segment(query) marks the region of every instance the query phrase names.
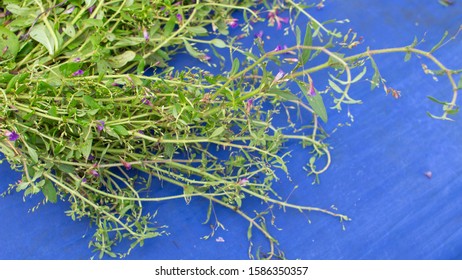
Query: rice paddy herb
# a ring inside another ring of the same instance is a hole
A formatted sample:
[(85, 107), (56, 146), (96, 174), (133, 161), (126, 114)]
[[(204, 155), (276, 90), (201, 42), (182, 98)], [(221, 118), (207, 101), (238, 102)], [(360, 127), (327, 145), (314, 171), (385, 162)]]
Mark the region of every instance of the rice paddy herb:
[[(248, 238), (258, 231), (267, 238), (269, 251), (264, 253), (250, 248), (248, 256), (262, 258), (284, 258), (266, 223), (273, 207), (292, 208), (303, 212), (318, 211), (337, 218), (342, 222), (350, 220), (347, 216), (326, 209), (292, 204), (277, 194), (271, 185), (281, 174), (290, 175), (287, 159), (291, 154), (285, 148), (286, 142), (295, 141), (306, 149), (306, 170), (316, 179), (329, 167), (331, 159), (322, 124), (328, 121), (327, 102), (333, 102), (333, 109), (341, 110), (342, 105), (361, 103), (349, 95), (351, 85), (364, 79), (372, 67), (371, 88), (384, 87), (386, 93), (398, 99), (401, 92), (387, 85), (374, 59), (378, 54), (403, 53), (406, 61), (413, 55), (428, 59), (437, 69), (423, 68), (426, 74), (447, 76), (454, 96), (449, 101), (431, 100), (442, 105), (442, 115), (432, 117), (446, 120), (457, 111), (457, 92), (462, 86), (453, 79), (460, 71), (448, 69), (432, 53), (446, 42), (446, 36), (430, 51), (418, 49), (418, 40), (405, 47), (371, 50), (348, 56), (342, 50), (352, 50), (363, 41), (353, 33), (342, 34), (317, 21), (308, 10), (321, 4), (306, 5), (293, 1), (218, 1), (123, 0), (105, 1), (10, 1), (0, 2), (0, 91), (1, 95), (0, 130), (0, 149), (13, 169), (22, 173), (22, 179), (9, 187), (5, 193), (15, 190), (27, 196), (42, 193), (46, 202), (68, 201), (70, 208), (66, 213), (75, 221), (86, 217), (95, 228), (91, 246), (100, 256), (123, 257), (147, 239), (165, 235), (166, 228), (155, 223), (156, 213), (144, 213), (143, 205), (171, 199), (184, 199), (187, 203), (196, 196), (210, 201), (207, 217), (209, 222), (213, 205), (225, 207), (249, 222)], [(296, 37), (296, 46), (279, 46), (273, 51), (264, 51), (263, 34), (253, 27), (263, 21)], [(198, 65), (211, 65), (211, 57), (218, 59), (223, 70), (222, 74), (214, 74), (199, 66), (179, 71), (168, 65), (172, 56), (184, 50), (198, 60)], [(178, 186), (182, 194), (160, 197), (149, 191), (152, 183), (159, 181)], [(260, 200), (268, 209), (258, 213), (244, 211), (242, 206), (250, 196)], [(273, 117), (287, 111), (287, 127), (275, 127)], [(326, 70), (330, 76), (328, 81), (313, 81), (312, 74)], [(131, 240), (129, 252), (117, 252), (115, 246), (124, 240)], [(240, 38), (254, 36), (254, 43), (248, 47), (239, 43)], [(306, 122), (301, 127), (292, 121), (293, 113)], [(243, 13), (244, 23), (231, 16), (235, 11)], [(242, 35), (230, 36), (229, 29), (240, 28)], [(229, 49), (229, 57), (225, 59), (217, 49)], [(146, 69), (155, 69), (152, 76), (145, 75)], [(271, 65), (285, 70), (270, 71)]]

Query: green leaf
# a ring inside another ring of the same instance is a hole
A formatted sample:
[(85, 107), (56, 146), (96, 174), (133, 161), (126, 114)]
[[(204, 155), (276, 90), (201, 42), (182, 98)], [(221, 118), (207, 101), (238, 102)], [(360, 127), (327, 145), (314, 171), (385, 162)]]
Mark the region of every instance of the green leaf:
[(136, 46), (145, 43), (145, 39), (142, 37), (123, 37), (118, 40), (117, 43), (114, 44), (114, 48), (121, 48), (129, 46)]
[(411, 52), (407, 52), (405, 56), (404, 61), (406, 62), (410, 60), (412, 52), (411, 54)]
[(55, 43), (52, 36), (49, 31), (45, 26), (44, 24), (40, 23), (35, 25), (31, 28), (30, 34), (31, 38), (43, 45), (48, 51), (50, 55), (54, 55), (56, 48)]
[(345, 54), (343, 53), (332, 52), (335, 56), (336, 57), (330, 56), (329, 55), (328, 62), (329, 66), (333, 68), (340, 69), (344, 69), (344, 65), (339, 61), (345, 57)]
[(175, 150), (174, 144), (172, 143), (165, 143), (164, 145), (164, 149), (165, 153), (168, 158), (172, 158), (174, 154)]
[(87, 159), (91, 153), (93, 140), (90, 136), (89, 138), (85, 140), (80, 150), (85, 160), (86, 159)]
[(211, 199), (209, 202), (208, 212), (207, 210), (206, 220), (201, 224), (208, 224), (208, 223), (210, 219), (213, 207), (213, 204)]
[(236, 201), (237, 208), (241, 208), (242, 204), (242, 200), (239, 195), (236, 195), (234, 198), (235, 203)]
[(248, 240), (250, 240), (252, 236), (252, 229), (253, 225), (254, 224), (250, 223), (247, 231), (247, 236)]
[(23, 190), (24, 190), (29, 187), (30, 183), (28, 182), (23, 182), (16, 185), (16, 191), (19, 192)]
[(459, 107), (456, 107), (452, 109), (445, 109), (445, 113), (453, 115), (458, 113), (459, 111)]
[(183, 191), (185, 196), (184, 198), (187, 204), (191, 201), (191, 194), (193, 194), (195, 190), (193, 186), (189, 185), (187, 185), (183, 187)]
[(338, 93), (343, 93), (344, 91), (336, 84), (331, 80), (328, 80), (329, 85), (332, 89)]
[(296, 43), (297, 45), (301, 45), (301, 31), (298, 25), (296, 25), (295, 32), (296, 37), (295, 40), (296, 38)]
[(379, 86), (380, 84), (380, 75), (378, 71), (375, 71), (373, 77), (371, 81), (371, 90), (372, 90)]
[(45, 183), (42, 187), (42, 192), (44, 195), (50, 202), (55, 203), (57, 202), (57, 195), (56, 190), (53, 185), (51, 181), (47, 180), (45, 180)]
[(214, 138), (220, 136), (225, 130), (225, 128), (224, 127), (220, 127), (218, 128), (211, 134), (210, 138)]
[(53, 105), (53, 107), (52, 105), (48, 111), (48, 113), (50, 116), (57, 117), (58, 117), (57, 111), (57, 107)]
[(238, 71), (240, 66), (240, 62), (238, 58), (235, 58), (233, 61), (232, 67), (231, 71), (229, 75), (231, 76), (235, 75)]
[(81, 63), (71, 62), (70, 62), (62, 64), (59, 68), (60, 72), (64, 75), (62, 76), (68, 77), (72, 75), (74, 73), (81, 68)]
[(228, 25), (227, 24), (223, 18), (221, 18), (215, 22), (215, 26), (216, 26), (220, 34), (223, 35), (227, 36), (229, 33), (228, 29)]
[[(374, 76), (372, 76), (371, 86), (371, 90), (372, 90), (380, 85), (380, 78), (381, 80), (379, 69), (377, 66), (377, 63), (375, 63), (375, 60), (374, 60), (371, 55), (369, 58), (371, 61), (372, 69), (374, 69)], [(369, 49), (368, 50), (369, 52)]]
[(163, 30), (164, 32), (164, 34), (162, 34), (166, 37), (170, 36), (171, 32), (172, 33), (174, 28), (176, 24), (176, 17), (174, 16), (173, 15), (165, 25)]
[(275, 87), (268, 89), (268, 93), (277, 95), (286, 100), (299, 100), (300, 98), (294, 94), (290, 92), (291, 91), (287, 89), (283, 90)]
[(227, 46), (225, 42), (223, 40), (219, 39), (214, 39), (210, 41), (215, 47), (220, 48), (226, 48)]
[(27, 146), (27, 148), (29, 155), (34, 163), (38, 163), (38, 157), (37, 153), (35, 149), (29, 146)]
[(185, 47), (188, 53), (192, 56), (196, 58), (200, 56), (201, 54), (201, 53), (195, 50), (190, 43), (186, 40), (184, 40)]
[(7, 28), (0, 26), (0, 61), (4, 60), (9, 59), (15, 58), (19, 50), (19, 40), (17, 36)]
[(76, 33), (75, 27), (69, 22), (67, 22), (65, 26), (63, 28), (63, 32), (70, 37), (74, 37)]
[(129, 135), (129, 133), (125, 128), (124, 126), (120, 125), (116, 125), (111, 127), (114, 131), (115, 132), (119, 135), (121, 136), (125, 136)]
[(305, 84), (300, 82), (296, 82), (304, 95), (305, 96), (314, 112), (326, 123), (327, 123), (328, 118), (325, 106), (323, 100), (322, 96), (315, 90), (316, 91), (316, 95), (312, 96), (308, 94), (307, 89)]
[(367, 71), (367, 67), (364, 67), (362, 71), (354, 78), (350, 81), (351, 82), (341, 80), (337, 78), (330, 73), (329, 74), (330, 77), (337, 82), (343, 85), (345, 85), (352, 84), (357, 82), (365, 75)]
[(126, 206), (121, 210), (120, 209), (119, 216), (120, 217), (124, 217), (124, 216), (127, 212), (128, 211), (133, 209), (134, 208), (133, 205), (130, 204)]
[(120, 137), (111, 127), (107, 127), (107, 129), (105, 129), (105, 132), (109, 135), (115, 138), (120, 139)]
[(97, 103), (99, 102), (97, 102), (91, 97), (87, 95), (83, 96), (82, 98), (85, 104), (92, 108), (93, 109), (99, 109), (102, 107)]
[(92, 6), (96, 3), (96, 0), (85, 0), (86, 7), (88, 8)]
[(360, 74), (357, 75), (351, 82), (351, 83), (355, 83), (359, 81), (366, 73), (367, 71), (367, 67), (364, 67)]
[(442, 101), (435, 98), (431, 96), (427, 96), (427, 98), (436, 103), (443, 105), (447, 105), (448, 103), (449, 102)]
[(439, 117), (434, 115), (429, 112), (427, 112), (427, 115), (432, 118), (435, 119), (439, 120), (443, 120), (454, 121), (453, 119), (446, 117)]
[(448, 31), (445, 31), (444, 35), (443, 36), (439, 42), (431, 49), (429, 53), (433, 53), (435, 51), (443, 44), (445, 39), (448, 35)]
[[(312, 32), (310, 24), (308, 24), (307, 23), (305, 36), (303, 44), (305, 46), (311, 47), (312, 45)], [(309, 59), (311, 55), (311, 49), (304, 49), (302, 52), (300, 61), (303, 66)]]
[(119, 55), (112, 57), (108, 59), (108, 63), (110, 64), (112, 68), (117, 69), (122, 67), (126, 65), (128, 62), (133, 61), (136, 56), (136, 53), (132, 51), (125, 51), (125, 52)]
[(86, 28), (91, 27), (102, 27), (103, 25), (103, 21), (100, 19), (96, 19), (90, 18), (81, 21), (83, 25), (85, 25)]
[(208, 32), (206, 28), (199, 26), (191, 26), (190, 28), (189, 26), (187, 30), (192, 33), (199, 35), (206, 35)]

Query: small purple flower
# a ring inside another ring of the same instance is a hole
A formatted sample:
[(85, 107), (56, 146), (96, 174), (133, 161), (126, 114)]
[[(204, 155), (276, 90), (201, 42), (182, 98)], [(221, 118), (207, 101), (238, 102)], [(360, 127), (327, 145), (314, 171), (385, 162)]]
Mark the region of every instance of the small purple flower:
[(143, 36), (146, 42), (149, 42), (150, 37), (149, 39), (149, 34), (147, 30), (145, 29), (147, 28), (143, 28)]
[(272, 51), (275, 52), (280, 51), (284, 49), (280, 46), (282, 45), (277, 45), (275, 49)]
[(99, 120), (97, 122), (97, 129), (100, 133), (103, 129), (104, 130), (105, 125), (105, 121)]
[(277, 30), (280, 30), (282, 27), (282, 23), (287, 23), (289, 22), (289, 18), (285, 17), (280, 17), (276, 14), (278, 13), (277, 9), (276, 9), (269, 11), (267, 16), (268, 20), (269, 26), (274, 26), (275, 22), (277, 26)]
[(70, 14), (74, 11), (75, 7), (76, 6), (71, 6), (71, 7), (63, 12), (63, 14)]
[(308, 75), (309, 86), (309, 90), (308, 94), (311, 96), (315, 96), (316, 94), (316, 92), (314, 86), (313, 81), (311, 77), (311, 76)]
[(13, 142), (19, 139), (19, 134), (14, 131), (5, 131), (5, 133), (4, 133), (7, 138), (8, 136), (8, 140)]
[(287, 23), (289, 22), (289, 18), (285, 17), (276, 17), (277, 25), (277, 30), (280, 30), (282, 27), (282, 22)]
[(97, 170), (93, 169), (92, 169), (90, 170), (89, 171), (89, 172), (92, 176), (97, 177), (99, 177), (99, 174)]
[(297, 63), (298, 61), (298, 59), (296, 58), (284, 58), (284, 61), (291, 63)]
[(121, 162), (124, 166), (126, 170), (130, 170), (132, 167), (130, 163), (125, 161), (121, 159)]
[(254, 35), (255, 38), (262, 39), (263, 33), (263, 31), (261, 30), (256, 33)]
[(178, 21), (178, 22), (181, 26), (183, 22), (183, 16), (181, 14), (177, 14), (176, 17)]
[(87, 159), (89, 161), (93, 161), (95, 158), (96, 157), (90, 154)]
[(309, 88), (309, 95), (314, 96), (316, 95), (316, 92), (312, 83), (310, 83)]
[(81, 60), (81, 58), (79, 57), (77, 57), (72, 60), (75, 62), (80, 62)]
[(147, 105), (152, 107), (153, 106), (152, 102), (148, 99), (146, 98), (142, 98), (141, 101), (143, 104)]
[(249, 114), (253, 106), (254, 99), (252, 98), (251, 98), (247, 100), (246, 103), (246, 113)]
[(273, 81), (273, 83), (275, 83), (279, 81), (281, 79), (282, 79), (285, 74), (286, 73), (282, 70), (279, 70), (278, 74), (276, 75)]
[(240, 35), (236, 36), (236, 40), (239, 40), (244, 38), (248, 36), (245, 34), (238, 34)]
[(248, 178), (243, 178), (238, 181), (238, 185), (243, 186), (244, 186), (249, 182)]
[(210, 56), (206, 54), (202, 54), (199, 58), (200, 60), (204, 62), (204, 61), (208, 61), (212, 58)]
[(89, 6), (88, 10), (90, 14), (92, 14), (95, 8), (95, 5), (94, 5), (90, 7)]
[(83, 178), (82, 181), (82, 183), (87, 183), (87, 179), (85, 178)]
[(84, 71), (81, 69), (80, 69), (76, 71), (71, 75), (74, 76), (80, 76), (84, 74)]
[[(287, 51), (286, 53), (289, 54), (294, 55), (297, 53), (294, 51)], [(288, 48), (287, 45), (284, 45), (283, 48), (285, 50), (289, 49)]]
[(228, 19), (227, 23), (229, 27), (230, 26), (232, 28), (236, 28), (238, 25), (238, 19), (234, 18), (230, 18), (232, 19)]

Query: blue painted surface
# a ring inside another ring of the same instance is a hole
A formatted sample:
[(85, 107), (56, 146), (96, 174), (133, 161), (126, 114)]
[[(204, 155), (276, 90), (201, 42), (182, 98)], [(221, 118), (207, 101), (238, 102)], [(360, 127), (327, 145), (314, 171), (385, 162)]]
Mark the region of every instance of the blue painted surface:
[[(420, 63), (430, 63), (415, 57), (403, 64), (403, 54), (381, 56), (376, 58), (382, 74), (393, 88), (400, 89), (403, 97), (396, 101), (381, 90), (370, 91), (368, 81), (352, 87), (352, 96), (363, 100), (364, 104), (348, 108), (355, 118), (351, 126), (339, 128), (328, 140), (332, 147), (333, 166), (321, 177), (320, 185), (311, 185), (312, 180), (301, 168), (308, 159), (306, 152), (293, 145), (294, 153), (291, 159), (292, 181), (282, 180), (274, 185), (279, 192), (287, 194), (298, 184), (298, 189), (291, 194), (290, 202), (326, 208), (335, 208), (353, 219), (341, 225), (337, 219), (318, 213), (303, 215), (295, 211), (275, 211), (277, 227), (283, 230), (271, 229), (288, 259), (462, 259), (462, 135), (462, 120), (459, 114), (453, 123), (433, 120), (426, 116), (426, 111), (438, 112), (439, 108), (426, 99), (427, 94), (447, 100), (452, 93), (444, 77), (437, 83), (429, 76), (423, 74)], [(454, 6), (445, 8), (436, 1), (398, 1), (345, 0), (328, 2), (323, 10), (312, 10), (313, 15), (320, 19), (350, 19), (349, 27), (365, 38), (365, 43), (359, 47), (364, 49), (367, 45), (376, 48), (409, 45), (415, 36), (426, 39), (419, 47), (429, 49), (438, 41), (446, 29), (454, 33), (462, 23), (462, 4), (458, 0)], [(40, 198), (29, 199), (24, 203), (20, 194), (0, 198), (0, 259), (87, 259), (93, 256), (87, 246), (92, 230), (86, 221), (74, 222), (64, 214), (68, 206), (65, 202), (43, 205), (32, 214), (27, 211), (39, 202)], [(144, 247), (135, 249), (128, 259), (247, 259), (248, 242), (246, 238), (248, 223), (228, 210), (215, 207), (216, 216), (227, 230), (219, 229), (210, 240), (200, 239), (211, 232), (209, 225), (204, 225), (208, 202), (194, 198), (188, 206), (181, 200), (164, 202), (147, 206), (151, 210), (159, 210), (158, 224), (168, 224), (170, 235), (146, 241)], [(449, 43), (435, 54), (450, 67), (462, 67), (462, 45), (460, 38)], [(1, 190), (18, 179), (19, 175), (10, 171), (6, 163), (0, 166), (2, 182)], [(345, 121), (346, 109), (339, 114), (332, 110), (327, 128), (331, 131), (337, 123)], [(269, 50), (277, 36), (275, 29), (264, 28), (265, 33), (273, 38), (266, 43)], [(255, 236), (254, 245), (266, 244), (262, 236)], [(186, 60), (178, 58), (177, 65), (191, 63)], [(165, 194), (178, 191), (165, 188), (160, 191)], [(423, 175), (430, 170), (434, 176), (430, 179)], [(216, 237), (222, 237), (226, 242), (216, 242)], [(322, 81), (323, 76), (316, 76), (317, 81)], [(245, 205), (250, 209), (257, 205)]]

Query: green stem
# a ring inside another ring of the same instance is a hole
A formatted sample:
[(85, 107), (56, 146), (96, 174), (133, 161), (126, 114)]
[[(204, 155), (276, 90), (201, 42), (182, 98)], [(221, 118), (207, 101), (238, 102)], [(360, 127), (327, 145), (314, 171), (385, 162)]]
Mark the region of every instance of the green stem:
[[(54, 51), (57, 51), (59, 48), (59, 42), (53, 27), (51, 25), (49, 21), (48, 20), (47, 15), (45, 15), (46, 11), (42, 5), (41, 1), (37, 0), (34, 0), (39, 7), (41, 11), (43, 14), (43, 21), (45, 24), (49, 32), (53, 39), (54, 43)], [(54, 55), (54, 52), (53, 53)]]
[(258, 229), (266, 238), (269, 241), (270, 245), (270, 252), (268, 258), (268, 259), (272, 259), (272, 258), (275, 254), (275, 245), (277, 244), (277, 240), (264, 228), (258, 223), (241, 210), (234, 207), (234, 206), (227, 204), (220, 200), (215, 198), (216, 197), (205, 197), (212, 201), (220, 205), (233, 211), (238, 214), (246, 220), (254, 227)]
[(306, 11), (306, 10), (299, 6), (300, 5), (291, 0), (284, 0), (289, 3), (298, 10), (302, 13), (318, 26), (324, 31), (328, 34), (333, 36), (338, 37), (336, 34), (331, 31), (327, 29), (317, 20), (307, 12)]
[(293, 204), (270, 198), (271, 197), (261, 195), (255, 192), (245, 188), (241, 188), (242, 191), (249, 194), (249, 195), (254, 196), (266, 202), (271, 202), (284, 208), (290, 208), (298, 210), (311, 211), (319, 212), (336, 217), (340, 218), (342, 222), (343, 221), (348, 221), (351, 219), (350, 218), (344, 215), (338, 214), (321, 208), (315, 207), (302, 206)]
[(89, 205), (93, 208), (99, 213), (103, 214), (113, 221), (118, 224), (125, 230), (133, 236), (143, 238), (143, 235), (139, 234), (135, 232), (129, 227), (119, 219), (110, 213), (106, 211), (92, 201), (83, 196), (83, 195), (67, 186), (59, 180), (58, 180), (53, 176), (50, 174), (44, 171), (43, 176), (61, 188), (66, 192), (78, 198)]
[(194, 18), (194, 16), (197, 11), (197, 5), (195, 5), (195, 7), (188, 19), (171, 35), (161, 43), (159, 44), (149, 52), (142, 57), (145, 59), (151, 55), (152, 54), (156, 52), (175, 38), (179, 36), (177, 35), (184, 30), (191, 22)]
[[(449, 110), (453, 109), (456, 105), (457, 100), (458, 96), (458, 87), (453, 77), (453, 71), (449, 69), (435, 57), (429, 52), (424, 51), (419, 49), (416, 49), (412, 47), (398, 47), (394, 48), (391, 48), (375, 50), (369, 50), (363, 53), (344, 58), (345, 61), (353, 61), (362, 58), (366, 56), (381, 54), (394, 53), (409, 53), (409, 52), (422, 55), (433, 62), (445, 73), (449, 80), (452, 87), (453, 96), (448, 108)], [(446, 118), (448, 114), (446, 111), (441, 118)]]

